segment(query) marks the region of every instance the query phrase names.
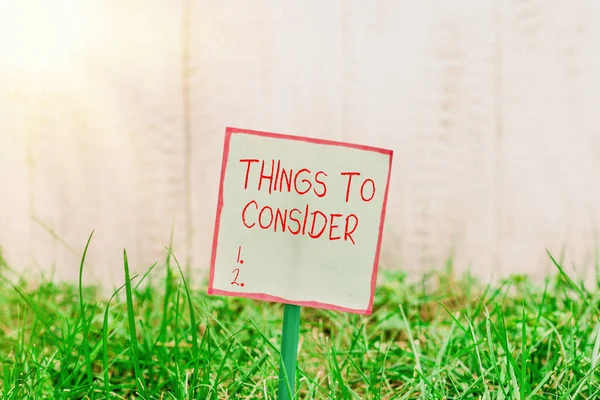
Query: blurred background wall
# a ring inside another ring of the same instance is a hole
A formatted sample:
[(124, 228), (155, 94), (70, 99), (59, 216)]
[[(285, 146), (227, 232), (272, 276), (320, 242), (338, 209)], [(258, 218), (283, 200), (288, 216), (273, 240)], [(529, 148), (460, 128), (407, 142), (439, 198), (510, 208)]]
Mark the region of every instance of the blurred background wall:
[(209, 262), (225, 126), (232, 126), (354, 142), (394, 149), (395, 155), (382, 255), (383, 267), (406, 269), (413, 277), (442, 266), (451, 254), (457, 268), (485, 278), (523, 272), (539, 278), (551, 271), (545, 249), (564, 254), (565, 265), (589, 277), (594, 265), (600, 207), (600, 2), (589, 0), (414, 0), (328, 1), (232, 0), (210, 1), (134, 0), (22, 1), (0, 0), (0, 241), (4, 257), (17, 273), (74, 281), (77, 277), (79, 259), (89, 233), (95, 228), (85, 280), (113, 285), (122, 282), (122, 249), (127, 248), (134, 271), (145, 271), (153, 262), (162, 260), (173, 228), (174, 251), (195, 277), (203, 277)]

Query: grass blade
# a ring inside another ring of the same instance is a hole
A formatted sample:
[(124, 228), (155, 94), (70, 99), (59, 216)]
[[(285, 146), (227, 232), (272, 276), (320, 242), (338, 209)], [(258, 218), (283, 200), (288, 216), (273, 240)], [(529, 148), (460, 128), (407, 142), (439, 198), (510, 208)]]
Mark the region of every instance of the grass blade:
[(139, 394), (143, 394), (145, 398), (148, 398), (145, 387), (142, 373), (140, 367), (138, 355), (139, 351), (137, 336), (132, 294), (131, 281), (128, 260), (126, 250), (124, 250), (123, 255), (124, 262), (125, 280), (127, 315), (129, 327), (130, 350), (131, 358), (134, 367), (136, 386)]
[(80, 314), (83, 338), (82, 336), (82, 346), (84, 355), (87, 374), (87, 380), (89, 385), (93, 385), (93, 375), (92, 364), (90, 356), (90, 348), (88, 340), (88, 325), (86, 318), (85, 305), (83, 295), (83, 285), (82, 281), (84, 264), (87, 253), (94, 231), (92, 231), (86, 243), (79, 267), (79, 292)]
[(192, 397), (196, 396), (195, 395), (195, 391), (197, 376), (197, 371), (198, 365), (200, 358), (198, 342), (198, 326), (196, 320), (194, 308), (191, 295), (186, 280), (179, 262), (177, 258), (174, 253), (171, 253), (176, 264), (183, 282), (190, 315), (191, 332), (192, 340), (192, 353), (194, 360), (194, 365), (192, 375), (192, 380), (191, 384), (192, 390)]
[[(420, 377), (423, 376), (423, 373), (420, 360), (420, 354), (418, 350), (418, 347), (413, 337), (411, 328), (408, 320), (404, 311), (403, 307), (401, 305), (399, 306), (402, 318), (405, 325), (410, 342), (411, 347), (412, 349), (415, 362), (415, 371)], [(423, 379), (419, 379), (420, 383), (421, 397), (424, 398), (426, 397), (425, 386)]]
[[(105, 394), (107, 399), (111, 397), (110, 394), (109, 368), (108, 355), (108, 316), (110, 304), (112, 300), (116, 297), (117, 293), (124, 288), (126, 284), (124, 284), (115, 291), (113, 293), (107, 302), (105, 309), (103, 321), (102, 341), (103, 353), (103, 368), (104, 384)], [(137, 275), (130, 279), (133, 280), (137, 278)]]
[(546, 251), (551, 260), (558, 270), (560, 275), (570, 288), (578, 293), (581, 298), (587, 305), (588, 303), (588, 297), (581, 287), (574, 282), (570, 277), (564, 270), (561, 265), (557, 262), (548, 250), (546, 248)]
[(471, 333), (474, 345), (480, 372), (485, 394), (484, 399), (491, 400), (491, 396), (487, 384), (486, 379), (487, 371), (484, 369), (479, 348), (479, 342), (472, 324), (468, 317), (467, 320)]
[(523, 301), (522, 308), (522, 318), (521, 323), (522, 327), (521, 334), (521, 375), (520, 379), (521, 395), (521, 399), (524, 400), (527, 393), (525, 389), (529, 387), (529, 382), (527, 378), (527, 362), (529, 355), (527, 349), (526, 323), (525, 305)]

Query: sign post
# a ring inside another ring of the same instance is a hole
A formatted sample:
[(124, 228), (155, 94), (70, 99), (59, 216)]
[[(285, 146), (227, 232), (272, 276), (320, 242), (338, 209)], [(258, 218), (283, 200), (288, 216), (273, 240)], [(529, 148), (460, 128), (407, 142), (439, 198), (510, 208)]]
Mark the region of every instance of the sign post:
[(372, 312), (393, 154), (391, 150), (319, 139), (227, 127), (225, 138), (211, 260), (208, 294), (213, 295), (236, 296), (285, 304), (282, 338), (279, 399), (288, 399), (295, 391), (295, 378), (299, 332), (300, 306), (319, 308), (368, 315)]
[(298, 344), (299, 336), (300, 306), (284, 304), (284, 316), (282, 333), (281, 356), (278, 396), (279, 400), (290, 400), (295, 390), (295, 382)]

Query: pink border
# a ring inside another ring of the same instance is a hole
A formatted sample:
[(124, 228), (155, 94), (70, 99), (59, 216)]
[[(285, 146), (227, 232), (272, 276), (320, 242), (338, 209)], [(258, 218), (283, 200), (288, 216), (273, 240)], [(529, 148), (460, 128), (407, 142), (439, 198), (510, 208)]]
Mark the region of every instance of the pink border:
[[(370, 315), (372, 312), (382, 239), (392, 165), (393, 151), (374, 147), (342, 142), (275, 133), (227, 127), (225, 136), (218, 197), (212, 249), (209, 280), (208, 294), (241, 297), (266, 301), (297, 305), (359, 314)], [(375, 152), (389, 156), (388, 174), (380, 219), (380, 226), (371, 279), (371, 290), (369, 303), (367, 309), (352, 309), (325, 303), (312, 301), (294, 301), (262, 293), (232, 292), (214, 288), (214, 275), (218, 241), (218, 236), (223, 205), (223, 190), (226, 168), (229, 155), (230, 142), (232, 134), (246, 134), (258, 136), (306, 142), (317, 144), (337, 146)]]

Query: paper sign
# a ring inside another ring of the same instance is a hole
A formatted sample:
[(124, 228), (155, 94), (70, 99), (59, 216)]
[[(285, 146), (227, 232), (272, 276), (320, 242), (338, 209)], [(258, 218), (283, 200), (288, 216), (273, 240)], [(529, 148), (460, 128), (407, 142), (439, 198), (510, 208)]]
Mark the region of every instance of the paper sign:
[(227, 128), (226, 132), (210, 271), (208, 294), (242, 297), (370, 315), (372, 309), (392, 160), (392, 151), (359, 145), (302, 137), (232, 128)]

